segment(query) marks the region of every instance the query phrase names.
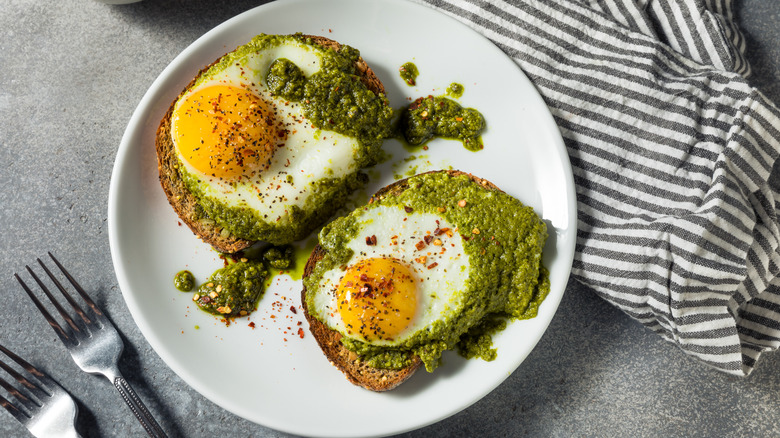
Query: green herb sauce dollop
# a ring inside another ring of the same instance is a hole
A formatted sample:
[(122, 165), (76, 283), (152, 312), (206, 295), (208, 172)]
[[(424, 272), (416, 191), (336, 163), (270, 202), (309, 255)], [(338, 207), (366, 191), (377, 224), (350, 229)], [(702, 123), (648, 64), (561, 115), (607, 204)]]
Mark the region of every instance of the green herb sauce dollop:
[(212, 314), (226, 318), (231, 318), (248, 315), (257, 308), (257, 304), (264, 291), (264, 281), (268, 272), (262, 263), (248, 261), (231, 263), (213, 273), (206, 282), (199, 286), (198, 290), (193, 299), (200, 309)]
[(195, 280), (193, 275), (190, 271), (186, 270), (182, 270), (175, 275), (174, 280), (174, 285), (177, 290), (184, 292), (189, 292), (194, 288), (195, 284)]
[(399, 69), (400, 76), (404, 81), (407, 85), (412, 86), (416, 85), (416, 79), (419, 75), (419, 71), (416, 65), (411, 62), (407, 62), (402, 65)]
[(440, 137), (458, 140), (470, 151), (479, 151), (484, 147), (480, 136), (486, 125), (485, 120), (480, 112), (472, 108), (464, 108), (458, 103), (444, 96), (429, 96), (416, 99), (401, 114), (398, 127), (399, 131), (407, 143), (411, 145), (419, 145), (424, 144), (435, 137)]

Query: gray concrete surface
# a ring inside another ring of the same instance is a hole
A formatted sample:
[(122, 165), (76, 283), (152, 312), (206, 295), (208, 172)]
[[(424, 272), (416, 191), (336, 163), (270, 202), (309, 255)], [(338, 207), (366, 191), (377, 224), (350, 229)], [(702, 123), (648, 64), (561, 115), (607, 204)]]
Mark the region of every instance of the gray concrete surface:
[[(116, 149), (132, 112), (153, 80), (182, 49), (217, 24), (263, 2), (254, 0), (237, 0), (220, 4), (207, 0), (150, 0), (126, 6), (109, 6), (89, 0), (46, 2), (30, 0), (3, 0), (0, 6), (0, 249), (0, 341), (50, 373), (73, 393), (80, 405), (79, 430), (87, 437), (143, 436), (143, 431), (105, 380), (79, 372), (50, 328), (33, 311), (11, 275), (49, 250), (67, 259), (70, 269), (95, 290), (94, 295), (125, 336), (126, 350), (121, 369), (171, 436), (196, 437), (227, 436), (280, 437), (285, 435), (231, 415), (191, 389), (164, 364), (142, 336), (125, 306), (112, 269), (106, 221), (108, 190)], [(527, 436), (531, 437), (612, 436), (655, 437), (747, 437), (780, 436), (780, 354), (765, 354), (753, 375), (744, 379), (728, 376), (699, 364), (578, 284), (570, 284), (549, 330), (524, 364), (493, 392), (466, 410), (429, 427), (409, 433), (404, 437)], [(746, 34), (754, 75), (750, 80), (774, 101), (780, 103), (780, 1), (746, 0), (737, 3), (737, 20)], [(25, 437), (28, 432), (4, 411), (0, 411), (0, 437)]]

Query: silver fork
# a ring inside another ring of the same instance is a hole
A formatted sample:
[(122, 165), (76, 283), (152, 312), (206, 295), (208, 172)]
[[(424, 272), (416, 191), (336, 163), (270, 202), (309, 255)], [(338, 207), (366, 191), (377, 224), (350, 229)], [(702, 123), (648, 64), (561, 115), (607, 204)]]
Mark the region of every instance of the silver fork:
[(120, 393), (123, 399), (149, 435), (153, 437), (166, 437), (165, 433), (129, 384), (121, 375), (117, 365), (123, 349), (123, 342), (114, 326), (82, 288), (53, 255), (48, 252), (49, 256), (68, 280), (87, 305), (87, 311), (83, 310), (41, 260), (36, 259), (47, 275), (59, 290), (78, 316), (78, 322), (74, 320), (55, 298), (50, 291), (28, 265), (26, 269), (66, 322), (67, 326), (61, 326), (50, 314), (17, 273), (14, 275), (25, 291), (65, 345), (77, 365), (84, 371), (94, 374), (102, 374), (110, 381)]
[(75, 438), (80, 436), (76, 431), (74, 425), (78, 409), (73, 399), (64, 389), (48, 376), (0, 344), (0, 350), (30, 374), (34, 379), (30, 380), (0, 359), (0, 367), (20, 384), (24, 389), (15, 387), (4, 379), (0, 378), (0, 385), (17, 400), (17, 405), (0, 396), (0, 404), (31, 432), (35, 436), (39, 438)]

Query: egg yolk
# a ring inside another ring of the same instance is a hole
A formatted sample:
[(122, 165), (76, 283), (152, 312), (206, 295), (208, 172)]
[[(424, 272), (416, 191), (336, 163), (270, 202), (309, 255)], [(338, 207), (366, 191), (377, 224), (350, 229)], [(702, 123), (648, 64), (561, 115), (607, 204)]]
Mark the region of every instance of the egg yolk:
[(268, 168), (270, 164), (275, 145), (273, 130), (274, 118), (271, 106), (260, 97), (243, 88), (224, 85), (215, 85), (203, 88), (189, 95), (179, 106), (172, 117), (172, 135), (181, 157), (197, 170), (212, 177), (233, 180), (251, 176)]
[(417, 291), (412, 271), (405, 263), (393, 258), (369, 258), (348, 267), (337, 288), (338, 311), (349, 333), (359, 333), (366, 341), (395, 339), (412, 321), (417, 307)]

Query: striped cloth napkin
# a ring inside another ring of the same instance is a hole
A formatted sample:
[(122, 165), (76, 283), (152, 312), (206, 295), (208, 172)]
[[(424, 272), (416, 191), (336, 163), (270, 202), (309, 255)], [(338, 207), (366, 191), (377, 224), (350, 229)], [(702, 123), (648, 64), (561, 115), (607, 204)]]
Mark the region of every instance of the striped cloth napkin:
[(544, 98), (565, 140), (573, 170), (578, 202), (578, 234), (572, 277), (595, 290), (603, 298), (699, 360), (727, 373), (744, 376), (751, 373), (762, 351), (777, 349), (780, 344), (780, 227), (780, 175), (774, 170), (780, 148), (780, 110), (744, 79), (751, 71), (744, 57), (745, 41), (734, 23), (731, 0), (467, 0), (418, 0), (460, 20), (494, 42), (520, 66)]

